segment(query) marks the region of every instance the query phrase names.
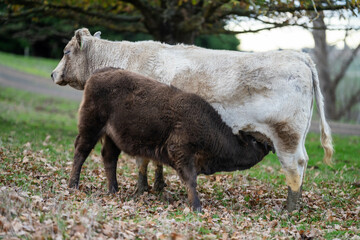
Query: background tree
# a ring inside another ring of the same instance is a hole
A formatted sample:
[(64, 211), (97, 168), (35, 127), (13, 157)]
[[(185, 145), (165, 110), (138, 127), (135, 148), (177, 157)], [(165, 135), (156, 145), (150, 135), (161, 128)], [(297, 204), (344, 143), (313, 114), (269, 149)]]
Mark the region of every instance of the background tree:
[[(339, 85), (346, 80), (345, 75), (358, 53), (360, 49), (360, 43), (353, 49), (346, 48), (346, 42), (343, 50), (339, 50), (332, 46), (329, 46), (326, 40), (326, 31), (327, 27), (324, 20), (325, 17), (323, 12), (319, 12), (313, 22), (314, 29), (312, 33), (315, 43), (314, 54), (314, 58), (317, 64), (320, 82), (326, 103), (325, 108), (327, 117), (333, 120), (339, 120), (350, 113), (351, 109), (360, 102), (360, 88), (357, 86), (349, 87), (350, 91), (346, 94), (337, 94), (339, 91)], [(342, 97), (342, 101), (337, 101), (340, 96)], [(338, 68), (334, 66), (341, 66)]]
[[(0, 5), (1, 13), (0, 18), (2, 23), (16, 22), (54, 16), (66, 20), (71, 19), (84, 26), (102, 26), (120, 32), (148, 33), (156, 40), (172, 44), (181, 42), (190, 44), (194, 43), (196, 36), (203, 34), (217, 34), (221, 33), (232, 34), (257, 31), (262, 29), (251, 29), (239, 31), (234, 31), (224, 28), (225, 24), (232, 19), (242, 21), (241, 17), (251, 18), (266, 23), (265, 29), (269, 29), (289, 25), (303, 25), (300, 20), (306, 10), (337, 10), (348, 9), (352, 11), (358, 11), (360, 4), (354, 1), (286, 0), (288, 1), (278, 0), (273, 1), (265, 0), (246, 1), (224, 0), (125, 0), (121, 1), (101, 0), (85, 0), (81, 1), (73, 0), (6, 0)], [(270, 17), (270, 20), (263, 17)]]

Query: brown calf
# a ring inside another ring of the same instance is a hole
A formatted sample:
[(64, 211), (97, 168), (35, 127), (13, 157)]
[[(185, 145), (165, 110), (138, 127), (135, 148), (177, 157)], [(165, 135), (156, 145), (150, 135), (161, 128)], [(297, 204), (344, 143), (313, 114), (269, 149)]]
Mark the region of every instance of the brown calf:
[(118, 184), (116, 178), (116, 167), (119, 154), (121, 150), (130, 155), (149, 158), (172, 167), (176, 170), (186, 187), (189, 201), (194, 210), (201, 211), (201, 205), (196, 190), (196, 179), (198, 174), (211, 174), (221, 171), (231, 171), (247, 169), (259, 162), (269, 151), (266, 145), (255, 141), (253, 137), (242, 132), (238, 135), (233, 134), (231, 128), (224, 123), (219, 115), (207, 102), (197, 95), (184, 92), (174, 87), (168, 86), (143, 76), (128, 71), (111, 68), (107, 68), (98, 71), (92, 75), (85, 85), (84, 97), (79, 112), (79, 134), (75, 142), (75, 155), (69, 185), (71, 187), (78, 187), (80, 172), (83, 163), (99, 139), (104, 136), (102, 155), (108, 180), (109, 192), (118, 192)]

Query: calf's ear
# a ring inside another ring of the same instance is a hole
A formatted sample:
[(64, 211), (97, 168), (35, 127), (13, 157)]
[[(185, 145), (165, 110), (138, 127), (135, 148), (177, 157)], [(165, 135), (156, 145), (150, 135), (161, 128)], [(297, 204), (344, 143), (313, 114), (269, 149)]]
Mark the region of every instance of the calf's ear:
[(237, 137), (237, 138), (242, 144), (247, 145), (246, 138), (247, 140), (247, 134), (243, 131), (239, 130)]
[(87, 36), (91, 36), (91, 35), (88, 29), (86, 28), (81, 28), (83, 29), (79, 29), (75, 31), (75, 36), (78, 43), (81, 49), (84, 47), (85, 43), (84, 37)]

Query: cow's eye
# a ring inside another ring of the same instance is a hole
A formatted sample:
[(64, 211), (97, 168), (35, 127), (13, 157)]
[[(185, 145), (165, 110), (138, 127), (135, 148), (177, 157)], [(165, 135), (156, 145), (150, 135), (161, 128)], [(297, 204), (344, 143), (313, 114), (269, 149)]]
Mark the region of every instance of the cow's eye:
[(64, 51), (64, 55), (66, 55), (70, 53), (70, 50), (66, 50), (68, 51)]

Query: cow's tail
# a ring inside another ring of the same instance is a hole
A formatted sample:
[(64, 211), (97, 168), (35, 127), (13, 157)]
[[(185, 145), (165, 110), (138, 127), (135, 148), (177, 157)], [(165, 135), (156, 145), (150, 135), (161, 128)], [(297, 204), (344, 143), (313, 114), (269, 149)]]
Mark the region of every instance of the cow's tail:
[(325, 117), (324, 106), (324, 101), (323, 96), (321, 92), (319, 80), (317, 71), (315, 65), (309, 56), (309, 62), (310, 60), (309, 67), (311, 68), (312, 74), (313, 84), (315, 96), (316, 103), (319, 115), (320, 115), (320, 125), (321, 139), (321, 143), (324, 149), (325, 155), (323, 159), (323, 160), (326, 164), (331, 165), (332, 163), (332, 156), (334, 151), (333, 146), (331, 132), (331, 130), (327, 122)]

